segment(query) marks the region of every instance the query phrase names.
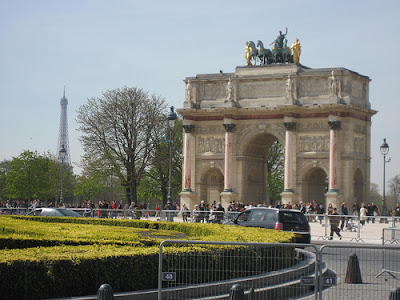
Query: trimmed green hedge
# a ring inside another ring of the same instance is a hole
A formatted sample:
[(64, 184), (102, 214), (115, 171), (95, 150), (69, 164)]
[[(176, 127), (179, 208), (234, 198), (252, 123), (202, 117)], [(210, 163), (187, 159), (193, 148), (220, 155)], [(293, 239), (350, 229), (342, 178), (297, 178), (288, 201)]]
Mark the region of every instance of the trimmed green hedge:
[[(134, 220), (67, 218), (0, 216), (0, 289), (7, 293), (0, 293), (0, 299), (35, 299), (77, 296), (95, 294), (102, 283), (109, 282), (115, 292), (152, 289), (157, 287), (159, 243), (163, 240), (175, 240), (180, 239), (210, 241), (264, 242), (271, 243), (290, 242), (295, 235), (291, 233), (270, 230), (213, 224), (158, 222)], [(185, 255), (189, 252), (194, 253), (209, 252), (222, 254), (203, 263), (211, 265), (221, 263), (218, 257), (227, 251), (236, 251), (245, 257), (255, 250), (250, 248), (236, 247), (188, 246), (181, 247), (170, 245), (164, 248), (166, 262), (181, 259), (185, 260)], [(276, 256), (268, 255), (260, 260), (260, 271), (273, 270), (293, 264), (294, 248), (284, 248), (293, 250), (278, 251), (284, 263), (276, 265)], [(198, 273), (196, 280), (200, 282), (204, 274)], [(236, 276), (233, 269), (230, 276)], [(191, 276), (183, 273), (179, 276)], [(224, 280), (218, 277), (213, 279)]]

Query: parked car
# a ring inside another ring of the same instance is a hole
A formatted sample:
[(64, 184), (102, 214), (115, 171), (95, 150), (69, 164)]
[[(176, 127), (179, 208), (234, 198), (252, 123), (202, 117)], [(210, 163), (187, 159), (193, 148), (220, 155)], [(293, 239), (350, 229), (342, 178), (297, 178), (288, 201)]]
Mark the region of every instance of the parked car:
[(82, 216), (74, 211), (65, 209), (55, 208), (36, 208), (36, 209), (27, 213), (27, 216), (37, 216), (56, 217), (82, 217)]
[(247, 209), (240, 213), (233, 221), (233, 223), (240, 226), (253, 227), (259, 227), (269, 229), (281, 230), (295, 233), (295, 243), (310, 243), (311, 239), (310, 226), (307, 219), (301, 211), (290, 209), (281, 209), (261, 207)]

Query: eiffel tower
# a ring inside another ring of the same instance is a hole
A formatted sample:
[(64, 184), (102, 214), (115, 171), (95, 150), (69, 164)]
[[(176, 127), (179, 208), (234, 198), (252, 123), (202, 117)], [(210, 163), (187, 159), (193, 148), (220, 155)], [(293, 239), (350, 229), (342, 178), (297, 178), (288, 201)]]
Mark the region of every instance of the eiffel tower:
[(63, 164), (71, 166), (71, 160), (69, 143), (68, 132), (68, 126), (67, 109), (68, 101), (66, 97), (65, 96), (65, 85), (64, 88), (64, 92), (63, 96), (60, 101), (61, 109), (59, 132), (58, 140), (57, 153), (56, 155), (60, 155), (59, 156), (61, 162), (60, 151), (63, 147), (64, 148), (66, 153), (64, 158), (62, 162)]

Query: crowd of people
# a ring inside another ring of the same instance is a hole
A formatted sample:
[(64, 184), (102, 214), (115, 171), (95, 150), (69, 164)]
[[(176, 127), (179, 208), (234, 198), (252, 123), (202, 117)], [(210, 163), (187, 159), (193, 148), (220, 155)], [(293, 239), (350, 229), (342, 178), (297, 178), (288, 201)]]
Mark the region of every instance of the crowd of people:
[[(270, 207), (292, 209), (296, 209), (302, 211), (308, 218), (309, 222), (322, 222), (325, 216), (339, 215), (328, 219), (332, 220), (335, 219), (339, 220), (337, 225), (339, 232), (344, 230), (344, 228), (351, 230), (355, 220), (359, 221), (362, 226), (369, 222), (375, 223), (377, 217), (380, 216), (380, 209), (373, 203), (362, 204), (354, 203), (349, 210), (348, 203), (343, 203), (339, 208), (335, 208), (330, 202), (326, 208), (323, 203), (318, 203), (315, 201), (308, 203), (303, 202), (282, 204), (278, 200), (275, 205), (264, 202), (258, 205), (253, 202), (246, 204), (240, 201), (232, 201), (225, 210), (220, 202), (205, 203), (203, 199), (199, 204), (195, 205), (192, 211), (184, 204), (181, 206), (176, 202), (166, 205), (163, 209), (182, 213), (183, 222), (222, 222), (226, 212), (230, 214), (241, 212), (247, 208), (258, 207)], [(100, 201), (96, 203), (90, 200), (84, 200), (81, 204), (69, 207), (83, 210), (83, 216), (111, 217), (115, 218), (121, 214), (126, 218), (128, 216), (133, 219), (140, 217), (150, 217), (149, 212), (143, 212), (149, 209), (145, 202), (125, 204), (121, 201)], [(13, 200), (0, 201), (0, 208), (4, 211), (8, 209), (18, 211), (18, 214), (24, 214), (28, 211), (41, 207), (54, 207), (52, 201), (46, 205), (43, 201), (36, 199), (31, 201)], [(400, 204), (398, 203), (394, 209), (387, 211), (386, 216), (391, 216), (400, 217)], [(160, 217), (161, 207), (156, 205), (154, 217)], [(333, 221), (334, 224), (338, 222)]]

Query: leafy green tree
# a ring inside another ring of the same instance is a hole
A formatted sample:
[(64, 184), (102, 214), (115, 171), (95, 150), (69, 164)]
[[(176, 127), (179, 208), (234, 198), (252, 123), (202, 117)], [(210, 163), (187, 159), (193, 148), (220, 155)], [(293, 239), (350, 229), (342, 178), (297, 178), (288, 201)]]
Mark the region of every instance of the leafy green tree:
[(284, 149), (282, 145), (279, 141), (275, 141), (271, 146), (269, 150), (267, 158), (268, 160), (267, 164), (268, 170), (268, 184), (267, 191), (271, 202), (276, 201), (281, 199), (281, 194), (283, 190), (284, 186)]
[[(167, 129), (163, 139), (160, 138), (157, 142), (144, 180), (139, 187), (138, 192), (141, 198), (150, 199), (159, 199), (165, 207), (167, 201), (169, 182), (169, 143), (170, 139), (168, 131)], [(173, 150), (172, 153), (172, 194), (174, 198), (179, 194), (182, 189), (182, 124), (182, 120), (177, 120), (175, 126), (171, 131), (172, 136), (171, 138)]]
[(82, 175), (77, 177), (77, 183), (74, 191), (74, 195), (76, 196), (80, 196), (86, 199), (91, 200), (95, 200), (93, 199), (104, 192), (104, 187), (98, 175), (99, 174), (92, 174), (91, 176), (89, 175)]
[(88, 99), (88, 103), (79, 107), (77, 120), (80, 125), (79, 129), (82, 133), (81, 140), (84, 150), (96, 159), (104, 159), (107, 164), (112, 166), (125, 189), (128, 202), (137, 202), (137, 189), (147, 171), (149, 161), (157, 141), (164, 131), (165, 123), (166, 104), (164, 98), (149, 94), (141, 89), (133, 87), (123, 87), (125, 88), (106, 91), (101, 97)]
[[(41, 155), (36, 152), (29, 151), (25, 151), (7, 163), (7, 170), (5, 174), (5, 196), (11, 199), (31, 200), (35, 198), (55, 202), (60, 196), (61, 166), (55, 157), (48, 153), (47, 155)], [(64, 189), (64, 198), (67, 199), (71, 197), (74, 184), (74, 178), (71, 166), (64, 166), (63, 185)]]
[[(94, 157), (88, 154), (83, 157), (81, 164), (83, 171), (81, 175), (77, 177), (77, 183), (74, 192), (75, 196), (91, 200), (99, 199), (110, 200), (115, 200), (113, 196), (120, 198), (123, 189), (117, 176), (114, 175), (117, 173), (112, 165), (107, 165), (105, 160), (101, 159), (94, 159)], [(106, 199), (109, 198), (106, 194), (111, 195), (111, 199)]]
[(13, 199), (18, 199), (31, 200), (34, 198), (40, 198), (42, 199), (48, 196), (49, 191), (51, 187), (49, 174), (50, 164), (50, 159), (40, 155), (37, 152), (25, 151), (17, 157), (12, 159), (10, 163), (6, 178), (6, 188), (7, 196)]
[(4, 161), (0, 162), (0, 201), (1, 201), (7, 198), (6, 195), (6, 176), (9, 169), (9, 165), (10, 161), (6, 160), (2, 160)]

